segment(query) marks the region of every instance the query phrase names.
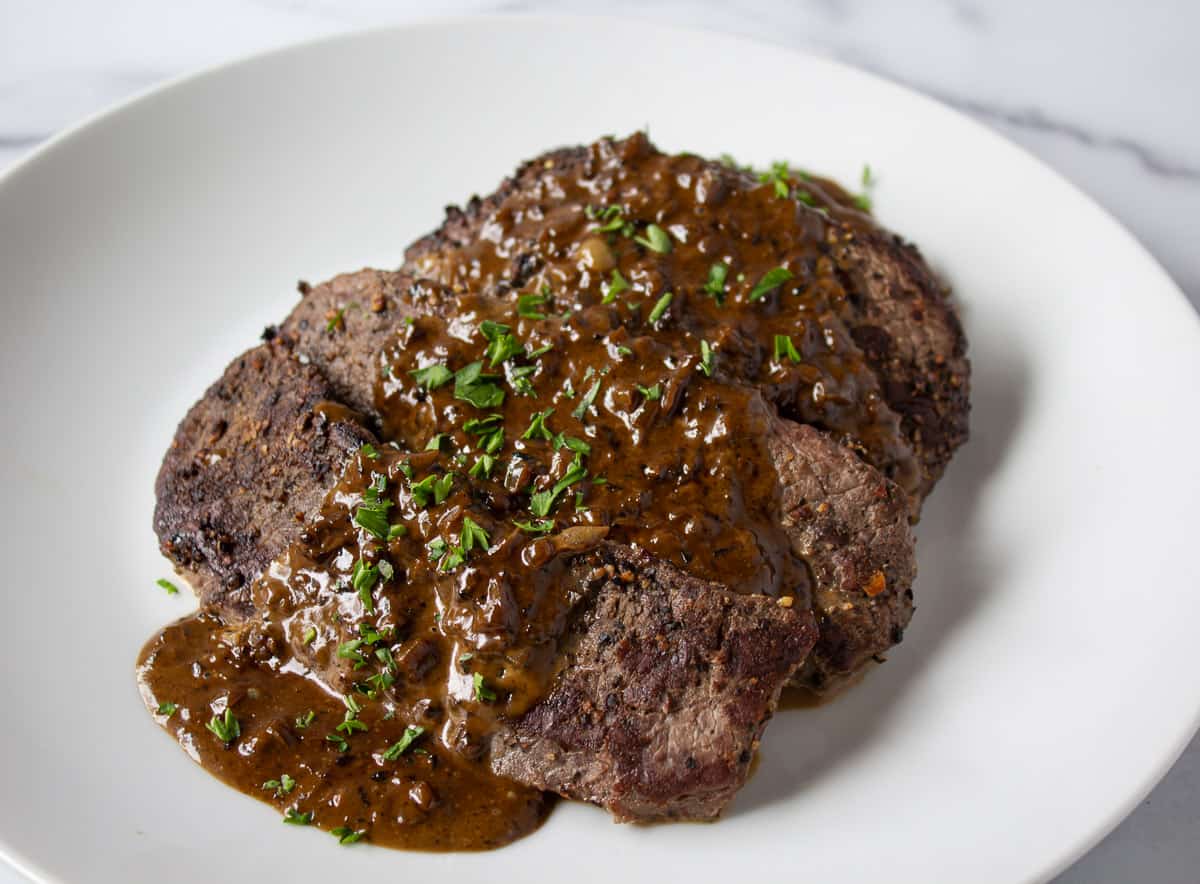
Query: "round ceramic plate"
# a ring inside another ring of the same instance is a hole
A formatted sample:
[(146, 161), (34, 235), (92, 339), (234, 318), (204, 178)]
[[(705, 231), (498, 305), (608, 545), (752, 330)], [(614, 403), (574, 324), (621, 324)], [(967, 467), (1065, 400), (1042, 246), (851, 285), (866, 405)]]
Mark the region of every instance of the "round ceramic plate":
[[(1008, 882), (1046, 879), (1082, 853), (1128, 813), (1168, 768), (1197, 726), (1200, 698), (1193, 651), (1200, 609), (1195, 548), (1200, 324), (1176, 287), (1134, 240), (1092, 202), (1020, 150), (931, 100), (829, 61), (735, 39), (618, 21), (499, 18), (363, 33), (267, 54), (158, 89), (58, 138), (0, 179), (0, 401), (2, 408), (0, 547), (6, 572), (0, 628), (0, 839), (5, 855), (37, 878), (74, 881), (354, 880), (481, 881), (789, 879)], [(878, 216), (918, 244), (959, 295), (974, 362), (972, 435), (927, 506), (919, 531), (918, 613), (903, 645), (857, 689), (828, 708), (782, 712), (768, 729), (757, 774), (718, 825), (617, 826), (590, 806), (561, 805), (539, 833), (495, 854), (427, 855), (342, 847), (323, 833), (281, 825), (274, 811), (211, 780), (149, 718), (134, 687), (133, 660), (144, 640), (190, 605), (153, 584), (170, 573), (151, 532), (152, 480), (178, 419), (229, 360), (294, 303), (295, 283), (365, 266), (396, 267), (407, 242), (438, 224), (444, 204), (490, 189), (519, 161), (547, 148), (646, 127), (661, 147), (764, 164), (780, 158), (854, 182), (864, 161), (876, 169)]]

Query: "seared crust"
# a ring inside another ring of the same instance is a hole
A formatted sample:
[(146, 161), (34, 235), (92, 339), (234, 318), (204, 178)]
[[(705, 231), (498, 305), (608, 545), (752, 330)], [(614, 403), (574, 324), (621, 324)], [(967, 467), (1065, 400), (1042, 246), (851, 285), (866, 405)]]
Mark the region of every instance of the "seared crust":
[(630, 548), (607, 544), (575, 561), (570, 575), (584, 596), (561, 652), (562, 672), (546, 698), (492, 740), (491, 768), (502, 776), (606, 807), (618, 821), (670, 818), (705, 819), (716, 817), (745, 781), (762, 732), (776, 707), (781, 689), (814, 644), (816, 633), (810, 612), (783, 606), (765, 596), (738, 595), (717, 584), (701, 581)]
[(768, 434), (767, 443), (782, 485), (782, 520), (795, 552), (808, 563), (814, 578), (813, 606), (820, 636), (811, 656), (798, 674), (798, 683), (820, 693), (836, 690), (869, 661), (900, 641), (913, 612), (911, 588), (916, 572), (913, 538), (909, 524), (907, 498), (895, 484), (823, 433), (809, 426), (780, 421), (775, 431)]
[(300, 363), (280, 341), (264, 342), (236, 359), (182, 420), (157, 476), (154, 527), (162, 550), (197, 592), (204, 604), (215, 606), (235, 618), (249, 614), (248, 584), (297, 537), (305, 517), (318, 507), (327, 488), (335, 481), (349, 453), (375, 438), (350, 410), (335, 402), (332, 388), (313, 367)]

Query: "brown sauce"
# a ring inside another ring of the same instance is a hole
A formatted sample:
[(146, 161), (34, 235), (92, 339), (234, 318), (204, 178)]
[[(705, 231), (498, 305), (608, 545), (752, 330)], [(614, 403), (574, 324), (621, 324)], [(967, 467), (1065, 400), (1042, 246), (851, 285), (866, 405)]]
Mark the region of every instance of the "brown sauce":
[[(556, 649), (576, 602), (557, 579), (568, 556), (605, 538), (630, 544), (738, 591), (811, 600), (810, 574), (779, 525), (779, 483), (763, 443), (772, 408), (840, 433), (910, 489), (918, 475), (898, 426), (838, 317), (844, 297), (832, 252), (843, 229), (795, 199), (779, 197), (774, 183), (715, 173), (698, 158), (649, 155), (634, 138), (622, 148), (599, 146), (585, 175), (549, 175), (541, 188), (505, 200), (479, 242), (422, 268), (462, 292), (451, 316), (430, 311), (401, 326), (379, 357), (375, 402), (389, 445), (358, 452), (301, 537), (253, 585), (254, 619), (229, 624), (207, 611), (168, 627), (143, 650), (137, 673), (143, 694), (166, 728), (198, 763), (233, 787), (271, 803), (295, 820), (379, 844), (425, 850), (482, 849), (502, 845), (536, 827), (549, 806), (541, 794), (490, 775), (487, 759), (488, 735), (538, 702), (556, 675)], [(536, 255), (536, 271), (516, 282), (511, 257), (521, 251)], [(828, 211), (843, 212), (839, 199), (811, 184)]]

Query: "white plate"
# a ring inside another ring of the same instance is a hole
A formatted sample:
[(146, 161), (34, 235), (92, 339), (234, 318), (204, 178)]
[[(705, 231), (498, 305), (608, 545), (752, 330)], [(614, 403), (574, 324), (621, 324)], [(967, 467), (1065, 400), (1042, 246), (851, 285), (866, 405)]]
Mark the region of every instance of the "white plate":
[[(1073, 860), (1118, 822), (1166, 771), (1197, 726), (1200, 694), (1193, 653), (1200, 605), (1195, 549), (1200, 326), (1178, 290), (1126, 232), (1063, 180), (988, 131), (923, 97), (828, 61), (739, 40), (618, 21), (500, 18), (365, 33), (271, 53), (161, 88), (60, 137), (0, 180), (0, 365), (3, 591), (0, 697), (0, 835), (6, 855), (37, 877), (77, 881), (356, 880), (367, 874), (409, 881), (704, 880), (779, 879), (1010, 882), (1046, 878)], [(782, 157), (853, 181), (865, 160), (879, 172), (878, 214), (920, 244), (960, 293), (974, 361), (973, 436), (932, 499), (920, 528), (919, 611), (904, 643), (864, 685), (828, 709), (782, 714), (767, 732), (760, 771), (718, 826), (617, 827), (591, 807), (561, 806), (541, 832), (493, 855), (424, 855), (339, 847), (327, 835), (280, 825), (274, 811), (209, 779), (148, 718), (133, 686), (133, 657), (153, 630), (189, 607), (153, 585), (169, 571), (150, 530), (153, 475), (179, 417), (226, 363), (295, 300), (294, 283), (368, 265), (397, 266), (406, 242), (437, 224), (443, 204), (489, 189), (520, 160), (549, 147), (648, 126), (660, 146), (763, 163)]]

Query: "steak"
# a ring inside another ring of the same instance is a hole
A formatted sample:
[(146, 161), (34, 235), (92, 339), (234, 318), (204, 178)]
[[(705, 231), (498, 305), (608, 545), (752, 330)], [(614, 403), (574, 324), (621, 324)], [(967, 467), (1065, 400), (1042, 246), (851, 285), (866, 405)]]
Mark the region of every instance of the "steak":
[(810, 612), (784, 607), (765, 597), (741, 595), (686, 575), (641, 553), (608, 544), (576, 560), (570, 574), (585, 599), (560, 649), (561, 673), (542, 702), (492, 737), (490, 760), (493, 771), (516, 781), (606, 807), (618, 821), (669, 819), (711, 819), (719, 814), (746, 779), (763, 730), (777, 703), (782, 688), (811, 647), (816, 634)]
[(197, 592), (202, 602), (237, 618), (250, 614), (248, 586), (299, 533), (304, 519), (316, 508), (340, 472), (348, 453), (376, 439), (353, 412), (334, 400), (334, 391), (321, 373), (297, 360), (280, 341), (268, 341), (239, 356), (184, 417), (164, 458), (156, 482), (156, 505), (153, 522), (163, 552)]
[[(963, 330), (946, 292), (914, 247), (875, 224), (870, 216), (847, 205), (849, 198), (839, 187), (799, 172), (777, 180), (796, 198), (792, 215), (774, 218), (753, 236), (770, 239), (781, 262), (789, 256), (787, 238), (774, 242), (791, 227), (806, 241), (818, 240), (820, 256), (810, 260), (819, 265), (823, 258), (838, 289), (833, 304), (874, 373), (886, 405), (899, 416), (903, 434), (919, 462), (919, 475), (910, 484), (916, 509), (940, 477), (952, 453), (967, 438), (969, 370)], [(641, 132), (621, 141), (605, 139), (590, 146), (555, 150), (525, 163), (489, 197), (472, 197), (464, 207), (448, 206), (444, 224), (406, 249), (406, 270), (450, 285), (503, 295), (539, 283), (553, 286), (572, 274), (565, 268), (578, 254), (562, 243), (562, 229), (574, 194), (566, 192), (563, 181), (581, 181), (577, 192), (598, 203), (640, 205), (661, 216), (679, 207), (680, 195), (665, 188), (672, 180), (696, 182), (696, 199), (708, 225), (743, 233), (753, 225), (733, 214), (741, 198), (776, 182), (761, 183), (750, 172), (690, 155), (666, 157)], [(875, 465), (899, 480), (893, 459), (858, 442)], [(687, 284), (682, 279), (672, 280), (666, 267), (661, 287), (678, 290)], [(497, 232), (507, 224), (519, 231), (492, 248)], [(655, 202), (646, 195), (662, 194)]]

